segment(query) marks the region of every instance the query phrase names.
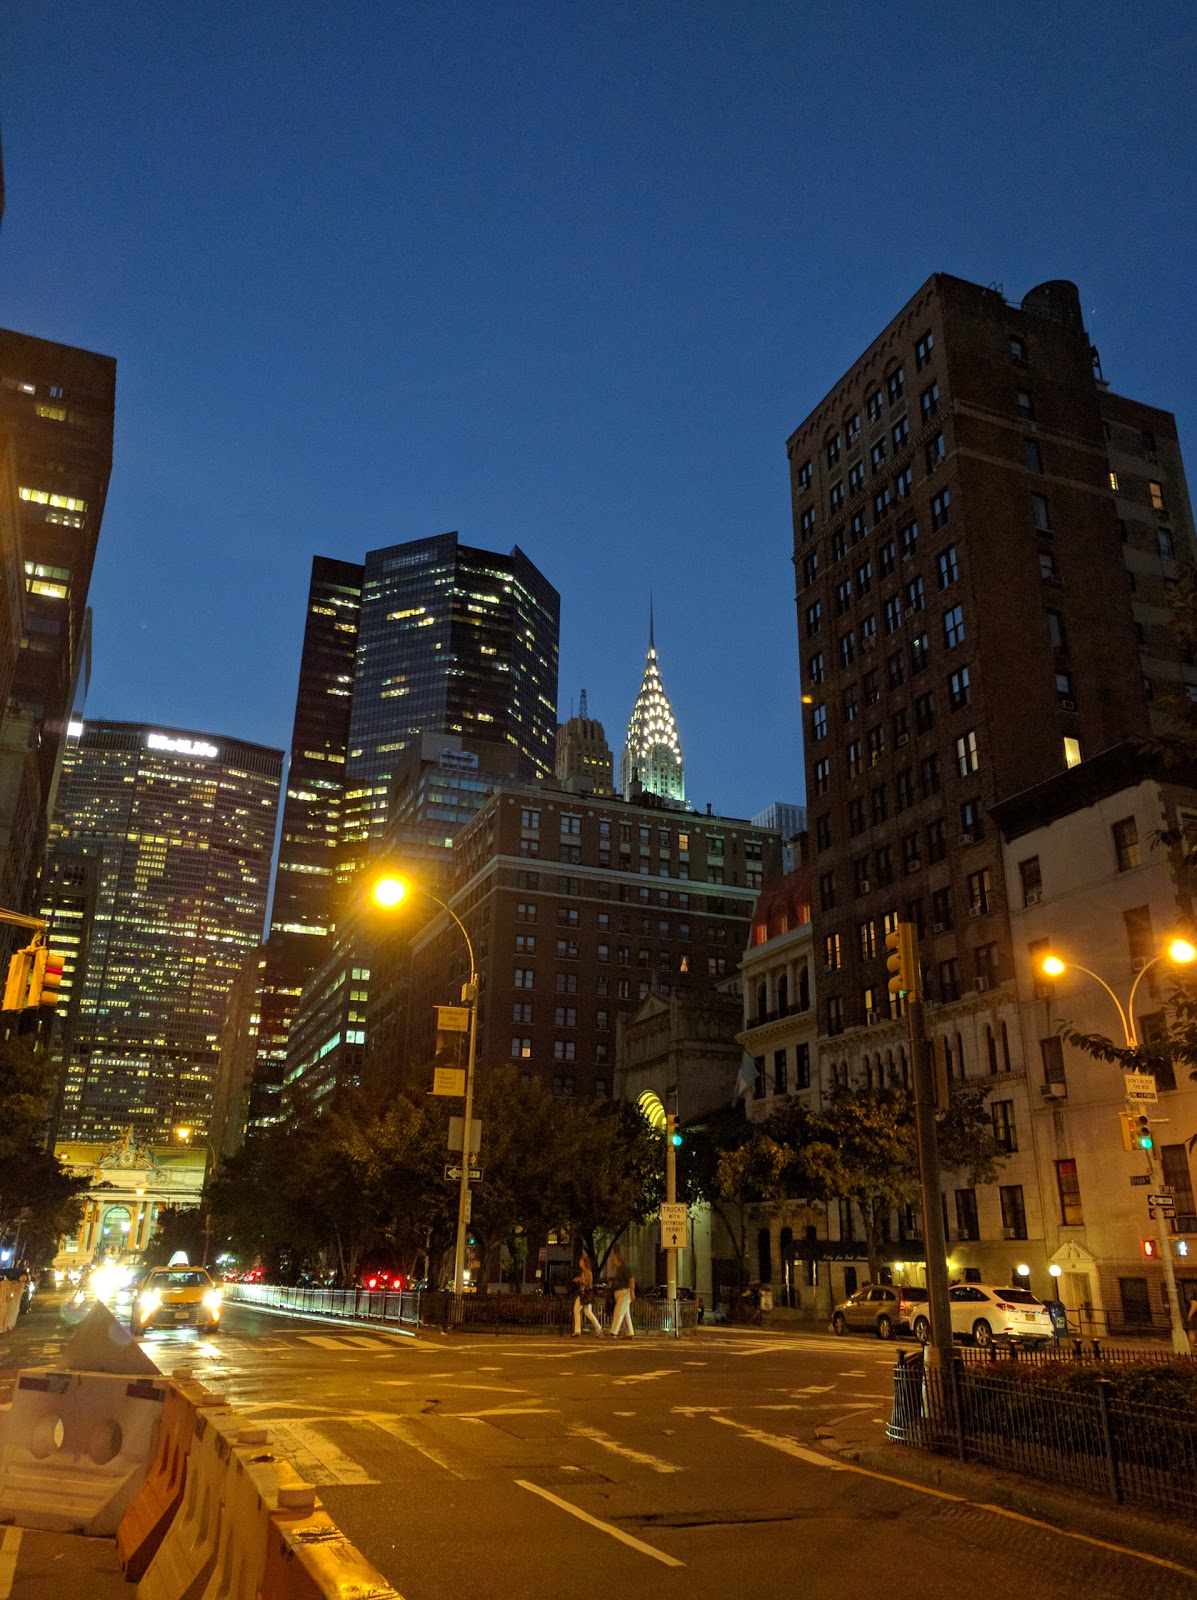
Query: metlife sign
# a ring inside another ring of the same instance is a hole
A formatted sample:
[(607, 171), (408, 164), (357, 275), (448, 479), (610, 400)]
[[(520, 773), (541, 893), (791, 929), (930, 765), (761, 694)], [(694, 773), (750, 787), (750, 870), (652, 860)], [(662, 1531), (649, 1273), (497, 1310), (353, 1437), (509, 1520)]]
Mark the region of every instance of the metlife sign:
[(209, 759), (217, 757), (219, 753), (217, 747), (207, 742), (185, 738), (173, 738), (161, 733), (151, 732), (146, 735), (147, 748), (183, 755)]

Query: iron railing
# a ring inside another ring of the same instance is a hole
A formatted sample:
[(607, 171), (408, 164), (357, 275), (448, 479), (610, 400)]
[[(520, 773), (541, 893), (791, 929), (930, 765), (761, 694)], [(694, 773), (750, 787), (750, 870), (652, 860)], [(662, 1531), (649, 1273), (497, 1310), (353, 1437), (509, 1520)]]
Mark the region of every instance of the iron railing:
[[(921, 1355), (900, 1356), (895, 1371), (894, 1406), (887, 1432), (889, 1439), (1079, 1488), (1120, 1502), (1135, 1501), (1197, 1517), (1197, 1409), (1133, 1401), (1122, 1396), (1109, 1378), (1095, 1377), (1090, 1392), (1022, 1377), (1009, 1364), (953, 1359), (943, 1369), (925, 1368)], [(1091, 1369), (1101, 1364), (1090, 1356), (1076, 1358)]]
[[(269, 1285), (261, 1283), (226, 1283), (223, 1296), (231, 1303), (406, 1327), (422, 1326), (446, 1330), (466, 1329), (477, 1332), (572, 1332), (574, 1296), (463, 1294), (440, 1291), (381, 1291)], [(694, 1333), (698, 1319), (698, 1302), (683, 1300), (672, 1302), (638, 1297), (631, 1307), (635, 1332), (676, 1337)], [(601, 1299), (592, 1308), (606, 1333), (610, 1319)], [(583, 1332), (591, 1325), (583, 1318)]]

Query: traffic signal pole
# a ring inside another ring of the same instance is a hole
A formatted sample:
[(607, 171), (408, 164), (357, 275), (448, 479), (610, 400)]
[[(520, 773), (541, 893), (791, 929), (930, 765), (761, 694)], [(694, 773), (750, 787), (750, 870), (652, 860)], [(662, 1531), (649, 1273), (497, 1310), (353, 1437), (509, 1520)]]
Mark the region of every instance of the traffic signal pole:
[(944, 1366), (951, 1358), (952, 1334), (948, 1296), (947, 1267), (935, 1118), (936, 1106), (934, 1078), (926, 1034), (921, 979), (917, 950), (917, 931), (914, 924), (898, 921), (886, 938), (890, 997), (905, 1002), (915, 1093), (915, 1125), (922, 1205), (926, 1279), (931, 1327), (927, 1356), (934, 1365)]
[[(666, 1138), (666, 1202), (671, 1205), (676, 1202), (676, 1154), (675, 1135), (677, 1124), (676, 1114), (670, 1111), (667, 1115)], [(667, 1303), (673, 1307), (676, 1317), (677, 1283), (677, 1249), (666, 1246), (667, 1283), (666, 1295)]]
[[(1173, 1242), (1169, 1234), (1167, 1213), (1161, 1206), (1153, 1207), (1156, 1218), (1160, 1258), (1164, 1271), (1169, 1310), (1171, 1345), (1174, 1353), (1186, 1355), (1191, 1352), (1184, 1319), (1185, 1308), (1180, 1305), (1173, 1259)], [(1136, 1139), (1147, 1158), (1151, 1186), (1156, 1194), (1163, 1194), (1164, 1176), (1150, 1129), (1150, 1119), (1143, 1113), (1140, 1105), (1127, 1115), (1137, 1120)]]

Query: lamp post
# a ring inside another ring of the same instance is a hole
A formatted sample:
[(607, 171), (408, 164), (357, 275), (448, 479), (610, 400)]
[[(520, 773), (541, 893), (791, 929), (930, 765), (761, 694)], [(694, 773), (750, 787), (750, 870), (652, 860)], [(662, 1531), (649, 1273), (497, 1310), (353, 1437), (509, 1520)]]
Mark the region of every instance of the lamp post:
[[(1042, 958), (1041, 971), (1050, 978), (1057, 979), (1071, 968), (1094, 980), (1111, 998), (1118, 1013), (1127, 1050), (1137, 1049), (1140, 1043), (1134, 1012), (1135, 998), (1143, 978), (1152, 967), (1166, 958), (1179, 965), (1188, 965), (1197, 960), (1197, 947), (1184, 938), (1175, 938), (1169, 942), (1167, 950), (1147, 961), (1137, 974), (1124, 1007), (1112, 987), (1098, 974), (1078, 963), (1065, 961), (1052, 953)], [(1157, 1227), (1168, 1295), (1171, 1341), (1175, 1354), (1190, 1354), (1190, 1348), (1180, 1307), (1167, 1222), (1163, 1209), (1157, 1208)], [(1162, 1185), (1162, 1171), (1152, 1140), (1145, 1149), (1150, 1178), (1155, 1185)]]
[(458, 927), (465, 942), (469, 963), (469, 978), (462, 995), (469, 1008), (469, 1019), (461, 1168), (458, 1202), (458, 1215), (453, 1283), (455, 1293), (463, 1291), (470, 1208), (469, 1164), (476, 1056), (478, 979), (474, 948), (468, 932), (460, 917), (442, 900), (423, 887), (392, 874), (377, 881), (372, 890), (374, 901), (385, 909), (392, 909), (401, 903), (413, 888), (442, 909)]
[[(216, 1154), (208, 1140), (196, 1141), (202, 1144), (204, 1155), (203, 1184), (201, 1191), (201, 1199), (206, 1186), (210, 1168), (214, 1171), (217, 1164)], [(195, 1130), (189, 1125), (176, 1125), (171, 1130), (173, 1138), (186, 1148), (194, 1148), (193, 1141)], [(204, 1249), (202, 1267), (207, 1269), (211, 1248), (211, 1236), (212, 1216), (210, 1210), (205, 1210), (204, 1227)]]

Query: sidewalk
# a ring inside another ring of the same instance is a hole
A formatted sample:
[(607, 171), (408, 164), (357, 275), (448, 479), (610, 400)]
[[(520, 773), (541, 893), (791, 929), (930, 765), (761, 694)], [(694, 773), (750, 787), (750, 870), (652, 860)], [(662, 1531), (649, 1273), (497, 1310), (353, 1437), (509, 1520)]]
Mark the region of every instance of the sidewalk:
[(77, 1592), (92, 1600), (128, 1600), (131, 1591), (118, 1566), (113, 1540), (8, 1527), (0, 1535), (0, 1600), (61, 1600), (64, 1595)]

